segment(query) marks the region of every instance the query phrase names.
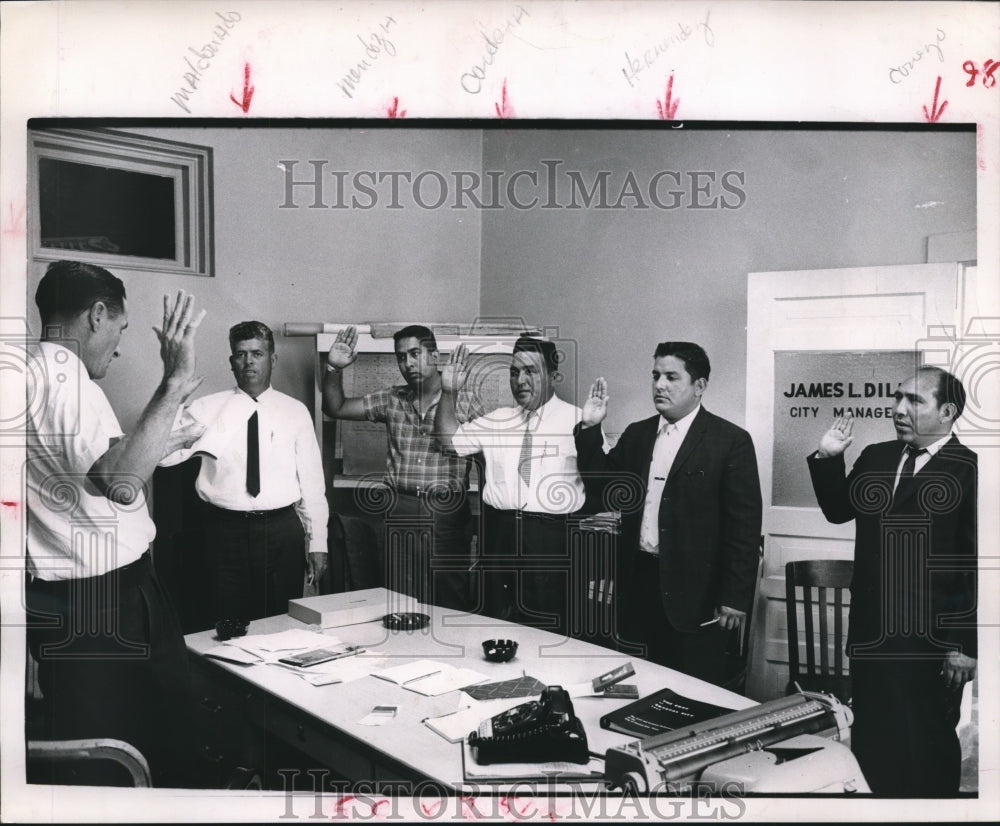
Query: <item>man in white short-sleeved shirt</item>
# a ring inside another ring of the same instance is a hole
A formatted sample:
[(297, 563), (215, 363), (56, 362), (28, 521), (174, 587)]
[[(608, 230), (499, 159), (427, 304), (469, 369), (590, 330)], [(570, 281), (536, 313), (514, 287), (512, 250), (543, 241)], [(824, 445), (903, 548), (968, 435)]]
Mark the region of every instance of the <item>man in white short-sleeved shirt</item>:
[[(191, 785), (194, 753), (189, 743), (193, 707), (186, 649), (174, 609), (154, 573), (148, 549), (156, 531), (146, 505), (145, 488), (159, 459), (169, 450), (184, 447), (200, 435), (198, 427), (170, 432), (177, 410), (201, 381), (194, 377), (194, 335), (203, 314), (193, 317), (193, 298), (180, 291), (173, 301), (165, 298), (162, 327), (157, 329), (164, 376), (131, 434), (125, 434), (97, 381), (105, 376), (128, 322), (124, 284), (104, 268), (64, 260), (50, 265), (35, 292), (44, 332), (36, 354), (37, 402), (29, 407), (27, 466), (27, 605), (29, 650), (38, 663), (43, 736), (52, 739), (112, 738), (127, 741), (147, 757), (154, 785)], [(59, 782), (98, 783), (100, 779), (77, 773)], [(34, 782), (53, 782), (47, 775)]]
[(566, 601), (568, 590), (569, 563), (566, 539), (568, 527), (585, 502), (585, 490), (577, 466), (573, 428), (580, 419), (580, 409), (556, 397), (554, 379), (558, 371), (555, 343), (522, 335), (515, 344), (510, 369), (510, 386), (517, 406), (501, 408), (460, 426), (454, 414), (456, 396), (468, 373), (466, 348), (459, 346), (442, 374), (442, 392), (434, 429), (443, 442), (461, 456), (482, 453), (485, 463), (481, 549), (485, 587), (483, 610), (491, 616), (546, 628), (556, 633), (567, 633)]

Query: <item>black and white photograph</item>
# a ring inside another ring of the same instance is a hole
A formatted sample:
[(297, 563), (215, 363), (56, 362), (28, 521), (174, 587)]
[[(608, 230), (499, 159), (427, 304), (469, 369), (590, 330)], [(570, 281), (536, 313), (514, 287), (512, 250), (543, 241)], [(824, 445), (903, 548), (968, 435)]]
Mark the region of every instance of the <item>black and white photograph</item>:
[[(630, 819), (992, 820), (997, 806), (997, 432), (1000, 410), (998, 175), (1000, 6), (959, 3), (427, 3), (248, 3), (244, 5), (81, 2), (10, 5), (3, 11), (2, 315), (2, 778), (5, 819), (15, 822), (299, 819), (555, 821)], [(870, 72), (866, 98), (847, 106), (829, 90), (849, 75), (848, 58), (803, 67), (803, 55), (831, 58), (836, 34), (856, 36), (855, 71)], [(55, 33), (60, 44), (33, 57), (37, 77), (15, 84), (9, 74), (29, 32)], [(752, 37), (775, 47), (744, 61)]]

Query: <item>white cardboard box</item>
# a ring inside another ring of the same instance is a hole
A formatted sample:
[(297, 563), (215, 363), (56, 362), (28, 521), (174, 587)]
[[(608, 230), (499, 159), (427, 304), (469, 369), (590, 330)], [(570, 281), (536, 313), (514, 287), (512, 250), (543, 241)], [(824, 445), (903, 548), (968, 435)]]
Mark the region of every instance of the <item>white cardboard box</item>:
[(317, 624), (324, 628), (343, 626), (379, 620), (387, 613), (416, 611), (420, 606), (414, 598), (382, 588), (361, 590), (289, 600), (288, 615), (306, 624)]

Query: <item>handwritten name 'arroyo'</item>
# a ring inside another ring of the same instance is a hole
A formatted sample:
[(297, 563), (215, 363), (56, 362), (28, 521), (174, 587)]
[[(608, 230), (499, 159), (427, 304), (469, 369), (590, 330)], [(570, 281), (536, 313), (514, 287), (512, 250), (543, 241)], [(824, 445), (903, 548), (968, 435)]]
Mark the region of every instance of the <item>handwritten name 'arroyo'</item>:
[(480, 27), (480, 33), (486, 44), (486, 50), (480, 62), (472, 66), (470, 70), (461, 74), (460, 81), (463, 90), (470, 94), (479, 94), (482, 90), (487, 68), (492, 65), (501, 45), (508, 34), (521, 25), (522, 17), (529, 14), (522, 6), (517, 6), (514, 15), (508, 18), (503, 28), (496, 28), (488, 35), (484, 29)]
[(185, 55), (185, 61), (190, 71), (186, 71), (182, 75), (185, 85), (179, 88), (175, 94), (170, 99), (186, 112), (190, 113), (187, 103), (195, 92), (202, 79), (203, 74), (210, 68), (212, 60), (220, 49), (223, 40), (230, 35), (230, 31), (242, 18), (238, 12), (231, 11), (226, 13), (218, 12), (214, 13), (223, 22), (214, 26), (213, 31), (214, 37), (210, 42), (206, 43), (199, 49), (188, 47), (188, 51), (192, 54), (196, 62), (192, 62), (192, 56)]
[(912, 58), (897, 66), (889, 68), (889, 81), (894, 84), (902, 83), (910, 74), (924, 55), (930, 54), (932, 50), (936, 52), (939, 62), (944, 62), (943, 51), (940, 44), (946, 37), (945, 32), (939, 28), (936, 31), (935, 41), (926, 43), (915, 52)]

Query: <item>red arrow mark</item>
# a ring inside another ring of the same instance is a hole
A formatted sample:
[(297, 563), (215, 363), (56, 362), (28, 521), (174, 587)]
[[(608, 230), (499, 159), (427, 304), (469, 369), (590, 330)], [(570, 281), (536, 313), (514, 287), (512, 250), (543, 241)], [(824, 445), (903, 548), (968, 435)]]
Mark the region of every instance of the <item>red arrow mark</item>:
[(19, 206), (16, 211), (12, 201), (9, 205), (9, 224), (2, 229), (4, 235), (18, 236), (25, 234), (25, 228), (23, 222), (26, 210), (26, 206)]
[(659, 119), (666, 120), (673, 120), (679, 104), (680, 100), (673, 101), (672, 90), (674, 75), (672, 71), (667, 83), (666, 92), (664, 101), (656, 100)]
[(406, 110), (398, 110), (399, 97), (394, 97), (391, 106), (386, 109), (388, 118), (392, 119), (405, 118), (406, 114)]
[(502, 89), (502, 96), (500, 104), (495, 103), (495, 109), (498, 117), (503, 119), (508, 118), (515, 118), (516, 114), (508, 99), (507, 90), (507, 82), (504, 78)]
[(244, 86), (243, 90), (242, 101), (238, 100), (230, 93), (231, 101), (242, 109), (244, 114), (248, 112), (255, 89), (250, 83), (250, 77), (251, 67), (247, 62), (244, 68)]
[(922, 106), (925, 118), (928, 122), (933, 123), (938, 121), (946, 108), (948, 101), (942, 101), (940, 108), (938, 108), (938, 99), (942, 78), (938, 75), (936, 83), (933, 103), (930, 112), (926, 106)]

